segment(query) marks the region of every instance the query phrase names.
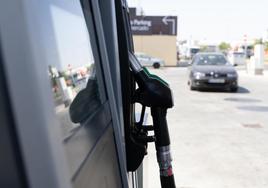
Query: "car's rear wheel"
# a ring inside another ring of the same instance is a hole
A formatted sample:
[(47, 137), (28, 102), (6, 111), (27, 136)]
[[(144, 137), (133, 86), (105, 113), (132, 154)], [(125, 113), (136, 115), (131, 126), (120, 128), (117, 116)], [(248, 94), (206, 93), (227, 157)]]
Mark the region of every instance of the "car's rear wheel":
[(154, 64), (153, 62), (153, 67), (156, 69), (160, 68), (160, 63), (156, 62)]

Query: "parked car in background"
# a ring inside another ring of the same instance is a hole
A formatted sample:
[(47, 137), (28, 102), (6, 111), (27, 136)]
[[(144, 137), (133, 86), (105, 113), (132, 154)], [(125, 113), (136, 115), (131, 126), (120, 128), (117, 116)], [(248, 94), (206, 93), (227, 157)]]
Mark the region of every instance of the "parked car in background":
[(164, 60), (160, 59), (161, 58), (152, 57), (144, 53), (137, 52), (136, 54), (135, 52), (135, 55), (142, 65), (143, 66), (151, 66), (155, 68), (156, 69), (161, 67), (164, 66), (165, 63)]
[(246, 62), (246, 54), (243, 52), (230, 52), (228, 55), (228, 59), (230, 63), (234, 66), (239, 65), (244, 65)]
[(187, 47), (186, 52), (186, 58), (188, 59), (192, 59), (196, 53), (197, 54), (200, 50), (200, 47), (196, 46), (190, 46), (192, 47)]
[(242, 45), (241, 47), (245, 53), (246, 54), (246, 58), (249, 58), (254, 55), (254, 46), (252, 45), (246, 45), (248, 46)]
[(200, 89), (204, 89), (208, 88), (213, 89), (227, 89), (233, 92), (236, 92), (238, 88), (238, 75), (235, 69), (227, 60), (225, 56), (221, 53), (199, 53), (194, 56), (194, 57), (192, 61), (192, 65), (189, 70), (190, 70), (188, 85), (189, 85), (191, 90)]

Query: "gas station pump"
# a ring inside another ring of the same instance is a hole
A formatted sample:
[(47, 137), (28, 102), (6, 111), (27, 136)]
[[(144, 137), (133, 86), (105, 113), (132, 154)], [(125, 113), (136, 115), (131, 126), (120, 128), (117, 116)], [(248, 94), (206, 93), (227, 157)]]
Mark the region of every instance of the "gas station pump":
[[(172, 159), (170, 149), (170, 141), (167, 121), (166, 119), (167, 109), (173, 107), (173, 101), (172, 94), (171, 90), (166, 82), (157, 76), (150, 74), (148, 70), (142, 66), (133, 54), (129, 52), (129, 58), (131, 69), (134, 75), (136, 81), (138, 85), (138, 88), (135, 92), (133, 102), (141, 103), (142, 107), (141, 120), (136, 124), (138, 132), (135, 134), (140, 138), (142, 138), (142, 142), (146, 144), (149, 142), (155, 142), (156, 151), (158, 164), (159, 164), (161, 185), (164, 188), (176, 188), (175, 184), (174, 177), (172, 169)], [(145, 110), (146, 106), (150, 108), (153, 121), (153, 126), (146, 126), (142, 125)], [(154, 131), (154, 136), (147, 136), (147, 131)]]
[[(121, 76), (123, 103), (125, 140), (127, 171), (130, 172), (135, 172), (142, 163), (144, 157), (147, 153), (147, 146), (149, 142), (155, 142), (156, 153), (160, 171), (160, 179), (162, 188), (175, 188), (175, 182), (171, 163), (172, 161), (170, 149), (170, 141), (166, 117), (167, 109), (173, 107), (173, 101), (171, 89), (167, 83), (156, 75), (150, 74), (146, 68), (142, 67), (140, 63), (134, 55), (134, 48), (129, 16), (129, 12), (127, 4), (125, 0), (116, 1), (117, 33), (118, 41)], [(143, 121), (145, 113), (146, 107), (150, 108), (153, 121), (153, 126), (143, 125)], [(135, 113), (134, 104), (139, 102), (142, 106), (140, 122), (135, 122), (135, 118), (133, 117)], [(148, 132), (154, 133), (152, 137)], [(134, 87), (137, 83), (138, 88)]]
[[(112, 188), (125, 187), (137, 187), (137, 180), (126, 173), (136, 171), (141, 164), (147, 152), (147, 142), (154, 142), (160, 171), (160, 177), (162, 188), (175, 188), (168, 127), (166, 117), (168, 109), (173, 107), (172, 92), (167, 83), (157, 76), (150, 74), (148, 70), (142, 66), (133, 54), (134, 50), (128, 15), (128, 9), (126, 0), (105, 1), (83, 0), (69, 1), (45, 1), (39, 2), (14, 0), (16, 1), (0, 1), (0, 39), (0, 102), (1, 132), (0, 163), (0, 187), (59, 188), (70, 188), (107, 187)], [(48, 75), (47, 67), (61, 67), (63, 73), (66, 71), (64, 67), (69, 61), (78, 67), (86, 68), (88, 73), (79, 87), (68, 87), (66, 78), (57, 79), (60, 75)], [(146, 107), (150, 108), (153, 121), (153, 126), (143, 126), (143, 121)], [(134, 103), (140, 103), (142, 107), (141, 120), (135, 123)], [(49, 83), (52, 77), (56, 79), (60, 92), (50, 93), (54, 90)], [(73, 27), (70, 32), (65, 32), (68, 27)], [(94, 74), (89, 71), (94, 64)], [(154, 132), (153, 136), (148, 136), (149, 131)], [(57, 35), (63, 32), (67, 35)], [(24, 67), (22, 71), (17, 67)]]

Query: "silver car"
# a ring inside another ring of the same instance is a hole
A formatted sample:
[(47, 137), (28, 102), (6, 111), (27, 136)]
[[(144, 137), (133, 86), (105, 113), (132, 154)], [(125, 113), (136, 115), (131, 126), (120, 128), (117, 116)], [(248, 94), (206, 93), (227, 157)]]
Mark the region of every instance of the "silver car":
[(164, 60), (160, 59), (161, 58), (152, 57), (144, 53), (135, 53), (135, 55), (142, 65), (143, 66), (151, 66), (155, 68), (156, 69), (162, 67), (160, 66), (164, 66)]
[(191, 90), (200, 89), (211, 88), (211, 89), (215, 88), (222, 89), (228, 89), (233, 92), (236, 92), (238, 89), (238, 75), (235, 69), (227, 60), (223, 54), (217, 53), (199, 53), (197, 54), (196, 54), (192, 61), (192, 65), (189, 70), (190, 70), (188, 85), (189, 85)]

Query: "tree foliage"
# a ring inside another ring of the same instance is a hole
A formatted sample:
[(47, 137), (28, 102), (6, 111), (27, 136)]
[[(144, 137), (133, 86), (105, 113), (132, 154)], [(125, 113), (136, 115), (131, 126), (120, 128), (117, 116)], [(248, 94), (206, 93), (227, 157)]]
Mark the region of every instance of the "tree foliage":
[(261, 44), (265, 45), (264, 46), (264, 48), (267, 52), (268, 48), (268, 41), (264, 41), (261, 37), (260, 39), (256, 39), (254, 42), (254, 45)]
[(222, 51), (225, 51), (231, 49), (231, 45), (230, 44), (225, 42), (221, 42), (219, 45), (219, 49)]
[(204, 45), (200, 47), (200, 52), (206, 52), (208, 48), (206, 45)]
[(255, 39), (254, 44), (255, 45), (259, 44), (263, 44), (263, 39), (261, 38), (257, 39)]

